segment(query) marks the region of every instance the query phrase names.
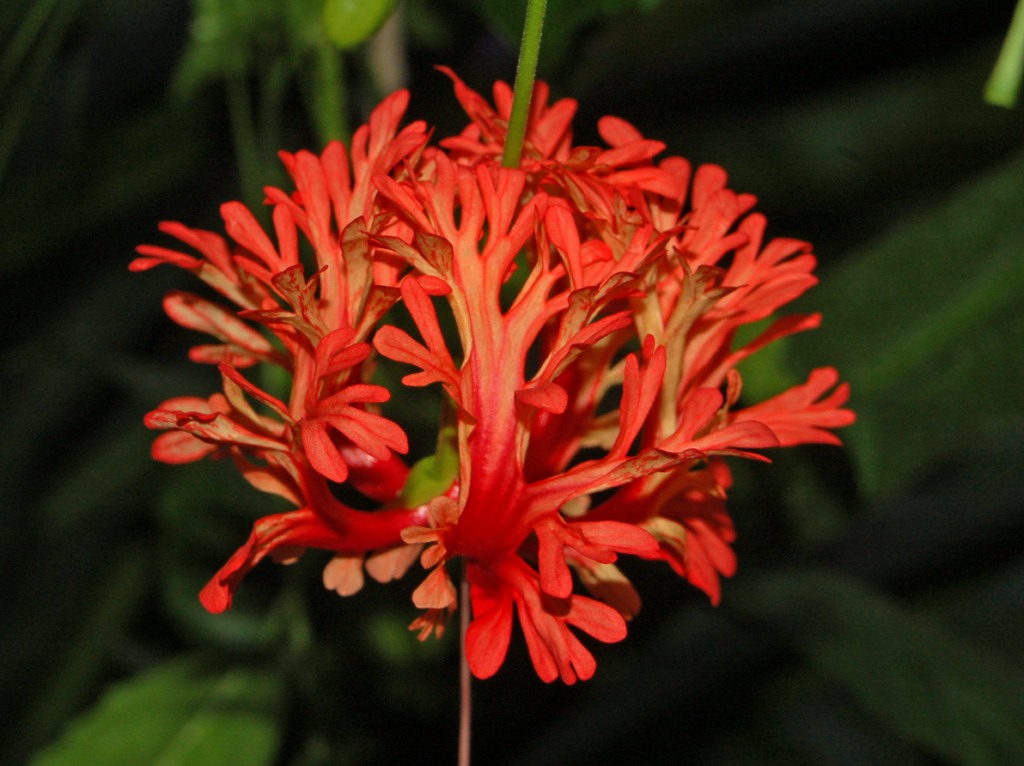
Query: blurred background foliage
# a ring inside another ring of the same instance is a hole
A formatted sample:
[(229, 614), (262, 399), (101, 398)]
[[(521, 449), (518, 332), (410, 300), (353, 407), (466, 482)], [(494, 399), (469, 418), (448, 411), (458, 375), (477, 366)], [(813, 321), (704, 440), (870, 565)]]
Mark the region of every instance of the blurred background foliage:
[[(773, 233), (815, 242), (822, 282), (800, 306), (824, 311), (824, 326), (747, 364), (747, 390), (759, 398), (803, 377), (811, 367), (833, 363), (851, 383), (859, 422), (843, 434), (849, 449), (803, 448), (778, 455), (773, 466), (740, 465), (733, 501), (741, 566), (716, 610), (665, 570), (628, 567), (646, 601), (624, 644), (598, 648), (598, 676), (574, 689), (542, 685), (517, 643), (498, 677), (475, 685), (474, 758), (494, 764), (1024, 764), (1024, 113), (988, 106), (981, 96), (1014, 10), (1009, 0), (605, 0), (589, 3), (551, 0), (540, 69), (556, 95), (579, 98), (579, 141), (594, 141), (597, 117), (618, 113), (681, 155), (726, 166), (736, 189), (757, 193)], [(304, 766), (454, 761), (457, 712), (456, 637), (420, 645), (408, 631), (411, 585), (375, 586), (344, 601), (321, 589), (316, 552), (292, 568), (261, 566), (247, 581), (230, 613), (212, 618), (194, 595), (271, 504), (219, 463), (173, 468), (151, 464), (141, 415), (167, 396), (214, 391), (215, 377), (184, 359), (192, 339), (160, 313), (161, 295), (190, 281), (170, 268), (131, 277), (125, 268), (137, 243), (159, 241), (156, 223), (170, 219), (216, 230), (218, 203), (239, 198), (258, 203), (263, 183), (283, 184), (276, 149), (315, 148), (358, 125), (385, 91), (411, 86), (411, 113), (449, 134), (465, 121), (437, 64), (450, 65), (480, 91), (512, 76), (523, 3), (492, 0), (8, 0), (0, 11), (0, 308), (3, 331), (0, 576), (8, 596), (0, 633), (0, 763), (46, 766), (221, 764)]]

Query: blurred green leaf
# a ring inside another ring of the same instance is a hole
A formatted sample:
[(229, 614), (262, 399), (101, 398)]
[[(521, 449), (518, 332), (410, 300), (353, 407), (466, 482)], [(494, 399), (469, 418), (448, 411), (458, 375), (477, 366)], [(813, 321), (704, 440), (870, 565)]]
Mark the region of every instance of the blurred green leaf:
[(222, 766), (228, 762), (253, 766), (271, 763), (279, 746), (282, 681), (274, 671), (237, 668), (217, 671), (194, 658), (172, 660), (110, 689), (95, 707), (73, 723), (62, 739), (32, 760), (32, 766), (194, 766)]
[(143, 478), (152, 471), (152, 465), (137, 458), (147, 452), (153, 435), (134, 423), (119, 423), (116, 429), (111, 428), (99, 434), (78, 457), (71, 470), (58, 481), (41, 501), (38, 511), (40, 515), (40, 527), (51, 539), (57, 539), (88, 523), (98, 514), (109, 514), (111, 505), (125, 502), (126, 498), (138, 496)]
[[(281, 643), (287, 627), (276, 612), (251, 608), (247, 599), (241, 599), (235, 607), (221, 614), (211, 614), (203, 608), (198, 598), (199, 589), (216, 573), (214, 568), (204, 568), (193, 562), (165, 555), (161, 563), (161, 595), (168, 617), (187, 640), (208, 647), (215, 647), (238, 652), (260, 650)], [(232, 549), (228, 546), (224, 548), (226, 558)], [(248, 591), (254, 587), (250, 583)]]
[(291, 508), (284, 500), (256, 490), (237, 473), (229, 462), (221, 460), (205, 460), (181, 466), (170, 466), (161, 469), (171, 480), (162, 490), (156, 502), (159, 520), (169, 540), (192, 552), (212, 553), (218, 556), (242, 543), (248, 535), (252, 524), (259, 516), (285, 511)]
[[(516, 744), (512, 763), (523, 766), (560, 766), (567, 762), (566, 753), (572, 753), (572, 763), (615, 764), (633, 761), (609, 754), (632, 752), (637, 741), (646, 742), (645, 763), (672, 764), (679, 763), (679, 742), (685, 740), (688, 763), (695, 747), (708, 737), (717, 738), (718, 729), (710, 727), (709, 711), (717, 711), (723, 703), (731, 720), (735, 701), (749, 695), (766, 662), (771, 662), (779, 652), (750, 631), (740, 628), (721, 611), (695, 601), (656, 613), (654, 632), (645, 638), (635, 635), (599, 658), (598, 675), (586, 686), (571, 689), (571, 704), (556, 707), (539, 723), (536, 734)], [(528, 686), (524, 694), (536, 698), (537, 707), (551, 699)], [(478, 710), (486, 704), (487, 690), (480, 690)], [(761, 763), (786, 763), (785, 759), (762, 757)], [(502, 680), (507, 686), (514, 682), (507, 676)], [(653, 608), (648, 600), (644, 610)], [(635, 634), (641, 626), (630, 627)]]
[(326, 33), (331, 42), (341, 49), (349, 49), (357, 46), (370, 37), (386, 20), (394, 8), (395, 0), (325, 0), (323, 8), (323, 20)]
[(198, 110), (184, 111), (161, 106), (114, 120), (99, 133), (91, 137), (88, 149), (70, 154), (39, 157), (35, 173), (21, 180), (16, 194), (7, 194), (0, 210), (0, 227), (5, 233), (5, 243), (0, 265), (0, 278), (31, 263), (79, 248), (83, 238), (113, 220), (120, 220), (126, 213), (180, 183), (200, 165), (207, 137), (197, 126), (203, 122)]
[(986, 577), (955, 586), (941, 594), (941, 598), (929, 604), (930, 612), (939, 615), (960, 636), (998, 657), (1009, 665), (1024, 669), (1024, 611), (1021, 607), (1024, 602), (1024, 554), (1013, 562), (997, 569)]
[[(305, 56), (317, 53), (326, 42), (325, 25), (329, 18), (322, 0), (194, 0), (194, 18), (188, 43), (180, 58), (175, 77), (174, 90), (180, 97), (188, 97), (206, 85), (222, 81), (240, 80), (250, 74), (266, 88), (268, 78), (280, 79), (292, 74), (302, 80), (311, 61)], [(278, 93), (265, 108), (259, 110), (260, 122), (280, 119), (272, 110), (281, 108)], [(366, 4), (365, 0), (339, 3), (352, 12), (347, 20), (355, 19)], [(377, 22), (382, 23), (395, 0), (373, 0), (384, 12)], [(282, 87), (283, 80), (273, 87)], [(283, 64), (287, 72), (280, 70)]]
[(852, 385), (851, 405), (858, 413), (859, 420), (843, 437), (852, 447), (865, 494), (878, 497), (920, 472), (930, 461), (955, 455), (959, 449), (1024, 417), (1024, 355), (1006, 351), (1024, 347), (1024, 313), (1019, 310), (1024, 287), (1024, 155), (1020, 153), (991, 174), (954, 192), (948, 200), (851, 257), (845, 265), (827, 274), (813, 295), (813, 303), (828, 313), (823, 329), (793, 339), (792, 348), (806, 366), (828, 359)]
[(404, 0), (401, 9), (403, 17), (403, 27), (411, 40), (428, 48), (438, 49), (452, 46), (456, 32), (442, 14), (436, 13), (436, 5), (428, 0)]
[[(260, 216), (263, 185), (280, 178), (279, 164), (271, 159), (280, 146), (286, 98), (293, 83), (298, 85), (306, 103), (306, 111), (322, 145), (333, 139), (348, 140), (346, 85), (342, 54), (328, 38), (323, 0), (194, 0), (195, 12), (192, 33), (178, 64), (173, 89), (184, 100), (211, 83), (225, 84), (231, 128), (245, 201)], [(366, 27), (366, 35), (375, 28)]]
[[(755, 766), (769, 762), (773, 765), (790, 762), (804, 766), (861, 766), (865, 764), (898, 764), (902, 766), (935, 766), (934, 759), (893, 732), (879, 726), (872, 716), (857, 707), (856, 701), (842, 688), (817, 674), (812, 668), (804, 667), (795, 670), (787, 666), (787, 672), (781, 674), (757, 694), (755, 704), (735, 721), (729, 737), (714, 737), (708, 747), (716, 757), (701, 759), (702, 766), (736, 766), (743, 762)], [(736, 757), (737, 745), (746, 745), (747, 757), (743, 760)], [(782, 753), (792, 753), (789, 759), (783, 759)]]
[(1024, 73), (1024, 0), (1019, 0), (1008, 32), (996, 64), (985, 89), (985, 98), (989, 103), (1010, 108), (1016, 105), (1022, 77)]
[(276, 9), (277, 4), (271, 0), (195, 0), (190, 39), (182, 55), (175, 75), (174, 90), (185, 98), (207, 84), (225, 77), (241, 75), (253, 64), (255, 42), (266, 37), (279, 27)]
[(27, 5), (24, 13), (15, 24), (16, 30), (10, 40), (5, 43), (0, 60), (0, 97), (5, 105), (0, 118), (0, 179), (2, 177), (31, 111), (47, 90), (41, 86), (83, 4), (81, 0), (62, 1), (46, 0)]
[[(965, 588), (977, 599), (985, 590), (978, 578), (987, 578), (1021, 554), (1020, 531), (1024, 522), (1021, 500), (1024, 490), (1024, 423), (990, 440), (975, 442), (967, 453), (933, 467), (921, 482), (876, 506), (861, 509), (848, 520), (839, 533), (814, 551), (814, 560), (900, 594), (918, 593), (927, 588), (945, 599), (950, 589)], [(1024, 633), (1003, 632), (1000, 642), (1005, 649), (1016, 644), (1024, 651)]]
[(70, 637), (63, 637), (59, 651), (47, 657), (53, 671), (47, 678), (37, 679), (38, 694), (30, 701), (25, 701), (25, 714), (17, 729), (18, 742), (27, 749), (46, 741), (88, 696), (93, 686), (101, 678), (111, 651), (111, 642), (122, 638), (150, 588), (148, 552), (136, 545), (120, 552), (98, 591), (91, 594), (91, 608), (85, 616), (84, 624)]
[(245, 541), (256, 518), (289, 509), (284, 501), (256, 490), (238, 475), (227, 461), (205, 460), (183, 466), (167, 466), (164, 470), (173, 478), (159, 493), (156, 506), (164, 544), (160, 550), (161, 595), (169, 617), (189, 640), (238, 652), (258, 650), (281, 643), (287, 631), (287, 617), (269, 604), (273, 596), (250, 581), (243, 591), (246, 595), (238, 599), (231, 610), (214, 616), (201, 607), (198, 592), (237, 547)]
[(1024, 763), (1024, 682), (1007, 667), (947, 633), (942, 627), (899, 606), (848, 578), (828, 573), (808, 571), (767, 575), (733, 590), (730, 605), (800, 651), (820, 674), (848, 690), (866, 710), (899, 734), (949, 761), (977, 766)]

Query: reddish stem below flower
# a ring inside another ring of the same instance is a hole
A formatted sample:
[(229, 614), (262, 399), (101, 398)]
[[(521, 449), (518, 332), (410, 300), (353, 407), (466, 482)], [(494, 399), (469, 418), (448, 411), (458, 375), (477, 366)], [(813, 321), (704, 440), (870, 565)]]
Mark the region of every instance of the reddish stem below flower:
[(460, 590), (460, 719), (458, 753), (458, 766), (470, 766), (471, 740), (471, 686), (472, 678), (466, 652), (466, 635), (470, 620), (470, 591), (467, 573), (464, 570)]

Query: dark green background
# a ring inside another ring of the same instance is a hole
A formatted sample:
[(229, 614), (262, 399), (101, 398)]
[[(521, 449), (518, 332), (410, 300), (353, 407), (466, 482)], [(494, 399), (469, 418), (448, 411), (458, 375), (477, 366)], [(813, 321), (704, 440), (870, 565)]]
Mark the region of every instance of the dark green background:
[[(851, 384), (859, 422), (843, 434), (849, 449), (804, 447), (779, 455), (772, 466), (739, 465), (733, 500), (741, 568), (716, 609), (663, 568), (626, 563), (646, 602), (625, 643), (594, 647), (600, 664), (594, 680), (569, 689), (537, 681), (519, 638), (499, 675), (475, 686), (475, 757), (480, 764), (1024, 764), (1024, 189), (1024, 113), (987, 106), (981, 93), (1014, 8), (1008, 0), (723, 1), (552, 0), (540, 66), (556, 95), (579, 98), (578, 140), (596, 141), (595, 120), (606, 113), (622, 115), (675, 153), (726, 166), (735, 189), (757, 193), (773, 234), (813, 240), (823, 281), (799, 306), (824, 312), (824, 327), (746, 365), (747, 393), (760, 398), (802, 379), (813, 366), (834, 364)], [(0, 578), (6, 593), (0, 631), (0, 762), (16, 764), (341, 764), (454, 762), (457, 710), (455, 633), (421, 646), (407, 630), (414, 579), (341, 600), (320, 587), (318, 551), (290, 569), (264, 565), (245, 582), (232, 613), (211, 618), (194, 595), (271, 504), (218, 463), (176, 468), (151, 464), (142, 415), (166, 396), (214, 391), (215, 377), (184, 358), (194, 339), (161, 315), (162, 293), (192, 283), (173, 269), (128, 275), (134, 245), (159, 241), (160, 219), (217, 229), (219, 202), (250, 196), (261, 182), (282, 183), (275, 149), (318, 148), (335, 124), (317, 104), (331, 73), (342, 76), (347, 100), (334, 111), (358, 125), (379, 97), (365, 48), (333, 53), (318, 35), (314, 0), (292, 3), (289, 27), (275, 1), (10, 0), (0, 16), (0, 300), (4, 348), (0, 372)], [(485, 94), (494, 78), (512, 78), (521, 6), (504, 2), (402, 2), (413, 114), (448, 134), (464, 124), (447, 79), (431, 67), (447, 63)], [(249, 144), (236, 133), (240, 112), (253, 117)]]

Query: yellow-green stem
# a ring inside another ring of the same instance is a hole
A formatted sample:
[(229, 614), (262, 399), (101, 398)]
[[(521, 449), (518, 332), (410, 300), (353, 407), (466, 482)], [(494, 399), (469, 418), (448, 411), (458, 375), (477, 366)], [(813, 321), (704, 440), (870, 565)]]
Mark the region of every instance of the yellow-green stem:
[(322, 40), (316, 50), (316, 65), (313, 73), (310, 104), (318, 137), (323, 146), (333, 140), (347, 141), (350, 137), (347, 116), (343, 54), (327, 41)]

